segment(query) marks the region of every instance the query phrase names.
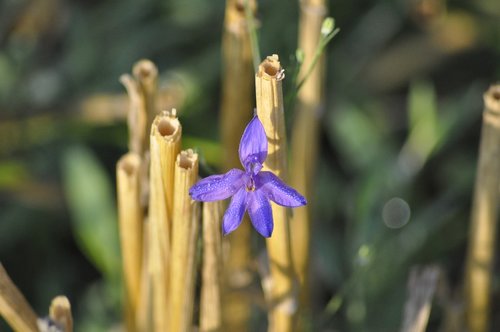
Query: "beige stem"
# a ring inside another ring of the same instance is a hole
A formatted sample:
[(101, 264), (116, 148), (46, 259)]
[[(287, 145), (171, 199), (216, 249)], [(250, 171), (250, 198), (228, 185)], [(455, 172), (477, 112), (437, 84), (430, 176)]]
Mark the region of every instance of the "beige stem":
[(142, 267), (143, 235), (143, 212), (140, 200), (141, 191), (140, 187), (141, 167), (141, 160), (140, 156), (134, 153), (128, 153), (120, 159), (117, 165), (117, 189), (118, 213), (120, 237), (123, 266), (123, 277), (125, 289), (125, 315), (128, 331), (134, 331), (136, 324), (134, 318), (140, 295), (140, 283)]
[(440, 274), (440, 270), (438, 266), (425, 266), (421, 268), (414, 267), (410, 272), (408, 283), (408, 297), (405, 304), (403, 322), (400, 332), (425, 332), (427, 327), (432, 305), (432, 301), (437, 290)]
[(37, 323), (37, 316), (22, 294), (17, 288), (8, 275), (2, 264), (0, 262), (0, 314), (13, 329), (17, 332), (38, 332)]
[[(232, 168), (237, 168), (241, 167), (238, 155), (238, 148), (240, 139), (246, 125), (252, 115), (254, 86), (252, 78), (254, 74), (252, 62), (252, 51), (247, 26), (244, 5), (244, 0), (226, 0), (224, 30), (222, 39), (223, 75), (221, 118), (222, 144), (224, 149), (224, 167), (226, 171)], [(251, 282), (249, 267), (251, 258), (250, 243), (251, 225), (246, 215), (244, 220), (238, 229), (225, 239), (229, 244), (228, 256), (225, 265), (225, 275), (226, 289), (224, 297), (223, 317), (225, 329), (229, 331), (248, 331), (248, 320), (250, 316), (250, 305), (249, 298), (239, 290), (245, 287)], [(250, 0), (249, 5), (255, 13), (256, 7), (256, 0)]]
[(222, 331), (221, 281), (222, 279), (222, 249), (221, 222), (223, 214), (222, 207), (222, 202), (206, 202), (203, 206), (203, 258), (202, 283), (200, 305), (200, 331), (205, 332), (213, 332)]
[[(291, 257), (290, 235), (289, 222), (285, 208), (272, 203), (272, 207), (274, 222), (274, 229), (272, 237), (266, 240), (270, 264), (271, 278), (270, 311), (269, 330), (274, 332), (293, 331), (297, 309), (296, 280)], [(284, 74), (277, 55), (267, 57), (260, 65), (256, 77), (256, 88), (257, 114), (264, 127), (268, 140), (268, 156), (264, 164), (264, 170), (269, 170), (286, 181), (286, 138), (282, 89), (282, 81)]]
[[(299, 91), (297, 98), (296, 118), (293, 127), (291, 141), (291, 169), (290, 184), (307, 198), (311, 198), (311, 190), (318, 149), (318, 133), (320, 109), (323, 105), (324, 61), (319, 61)], [(308, 276), (310, 236), (310, 204), (305, 206), (294, 209), (293, 215), (290, 222), (292, 243), (292, 257), (300, 285), (300, 302), (302, 308), (306, 308), (309, 294), (307, 286)], [(303, 78), (313, 59), (321, 36), (321, 26), (326, 14), (326, 10), (324, 0), (305, 0), (300, 2), (299, 47), (304, 53), (304, 61), (299, 77), (299, 82)]]
[(50, 318), (60, 326), (64, 328), (64, 332), (73, 332), (73, 320), (71, 310), (71, 304), (66, 296), (56, 296), (52, 301), (50, 306), (49, 313)]
[(467, 307), (467, 324), (470, 332), (484, 332), (488, 330), (490, 314), (490, 303), (492, 270), (495, 248), (500, 192), (500, 85), (493, 85), (484, 95), (485, 108), (483, 114), (483, 121), (477, 173), (473, 200), (468, 250), (466, 264), (466, 278), (465, 291)]
[(167, 226), (168, 230), (168, 234), (171, 234), (171, 222), (173, 215), (174, 176), (175, 162), (181, 148), (182, 127), (177, 117), (177, 112), (173, 108), (170, 112), (164, 111), (154, 119), (152, 129), (152, 136), (157, 142), (160, 148), (160, 158), (163, 189), (165, 196), (165, 201), (169, 223)]
[(198, 156), (192, 150), (183, 151), (178, 155), (175, 167), (174, 186), (174, 204), (172, 230), (172, 239), (170, 281), (169, 294), (170, 304), (169, 327), (168, 331), (192, 331), (193, 310), (194, 302), (194, 289), (196, 273), (195, 265), (196, 261), (196, 247), (199, 230), (199, 204), (191, 199), (189, 195), (189, 190), (196, 181), (198, 176)]
[(135, 319), (138, 332), (147, 332), (153, 330), (153, 305), (152, 301), (153, 295), (152, 285), (153, 279), (151, 265), (150, 267), (151, 252), (155, 252), (152, 247), (156, 244), (150, 235), (151, 231), (151, 224), (147, 218), (144, 218), (143, 229), (142, 270), (140, 284), (140, 297), (138, 300), (137, 308), (135, 314)]
[[(146, 114), (146, 128), (150, 128), (149, 127), (158, 113), (156, 105), (157, 91), (158, 69), (154, 63), (146, 59), (142, 59), (135, 64), (133, 68), (133, 74), (137, 81), (139, 86), (142, 98), (141, 99), (143, 112)], [(148, 142), (145, 142), (145, 149), (147, 149)]]
[(142, 96), (139, 85), (129, 74), (124, 74), (120, 77), (120, 81), (125, 87), (129, 97), (129, 109), (127, 118), (129, 133), (129, 151), (142, 156), (144, 151), (144, 145), (146, 144), (147, 118), (143, 104)]

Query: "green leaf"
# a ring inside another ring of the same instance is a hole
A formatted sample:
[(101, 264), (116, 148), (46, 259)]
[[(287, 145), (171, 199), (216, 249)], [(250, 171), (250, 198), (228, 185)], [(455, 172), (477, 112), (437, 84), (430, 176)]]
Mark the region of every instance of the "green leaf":
[(377, 160), (387, 153), (383, 150), (388, 147), (383, 142), (384, 138), (382, 132), (384, 128), (373, 117), (374, 111), (370, 114), (352, 104), (340, 106), (338, 111), (329, 113), (328, 125), (330, 129), (329, 132), (332, 143), (337, 146), (343, 157), (342, 162), (347, 164), (346, 167), (353, 167), (359, 170), (369, 167), (373, 167), (373, 162)]
[(77, 242), (83, 252), (96, 267), (105, 277), (114, 280), (120, 275), (120, 259), (117, 220), (114, 201), (110, 181), (96, 157), (88, 149), (81, 147), (72, 147), (65, 152), (62, 163), (64, 188), (71, 216), (71, 222)]
[(221, 166), (222, 156), (222, 149), (220, 144), (214, 141), (197, 137), (189, 136), (184, 136), (182, 144), (184, 149), (191, 148), (196, 150), (199, 154), (203, 156), (207, 163), (218, 167)]
[(430, 156), (439, 141), (442, 134), (438, 123), (436, 94), (434, 88), (429, 82), (423, 81), (417, 81), (410, 86), (410, 90), (408, 102), (409, 124), (409, 134), (400, 156), (400, 161), (407, 171), (408, 174), (413, 174), (419, 170)]

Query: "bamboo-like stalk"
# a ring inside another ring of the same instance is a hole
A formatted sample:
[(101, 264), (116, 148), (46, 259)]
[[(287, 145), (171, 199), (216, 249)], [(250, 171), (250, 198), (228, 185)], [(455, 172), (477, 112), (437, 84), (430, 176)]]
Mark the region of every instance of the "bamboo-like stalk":
[[(129, 98), (126, 93), (120, 94), (106, 94), (101, 93), (92, 95), (86, 97), (78, 103), (78, 118), (86, 122), (90, 122), (94, 124), (110, 124), (119, 121), (127, 120), (129, 103)], [(156, 98), (156, 104), (159, 109), (163, 109), (180, 108), (184, 102), (185, 94), (179, 83), (171, 81), (159, 88)]]
[[(319, 61), (311, 72), (299, 91), (297, 97), (296, 117), (291, 135), (291, 172), (290, 181), (291, 185), (306, 197), (310, 197), (318, 147), (318, 133), (320, 110), (323, 104), (324, 61)], [(292, 248), (292, 258), (300, 286), (300, 304), (303, 309), (307, 306), (309, 292), (307, 287), (310, 244), (310, 204), (295, 209), (290, 223), (291, 230)], [(312, 62), (320, 40), (322, 23), (326, 15), (325, 0), (301, 0), (300, 5), (299, 47), (304, 53), (304, 60), (298, 77), (301, 82)]]
[(198, 155), (189, 149), (180, 153), (177, 158), (175, 167), (174, 186), (174, 204), (172, 230), (172, 239), (170, 273), (170, 277), (169, 298), (170, 302), (169, 327), (168, 331), (191, 331), (193, 327), (192, 322), (193, 317), (195, 274), (196, 252), (196, 247), (199, 230), (199, 204), (191, 199), (189, 195), (189, 189), (196, 182), (198, 174)]
[(223, 213), (222, 210), (222, 202), (206, 202), (203, 206), (203, 258), (202, 281), (200, 304), (200, 331), (205, 332), (213, 332), (222, 331), (222, 301), (221, 297), (222, 261), (222, 250), (221, 221)]
[[(133, 68), (133, 74), (137, 81), (142, 96), (141, 101), (142, 102), (141, 107), (146, 115), (146, 121), (147, 128), (152, 123), (158, 112), (156, 107), (157, 87), (158, 70), (155, 64), (149, 60), (145, 59), (142, 59), (135, 64)], [(145, 149), (147, 149), (148, 142), (145, 142)]]
[(120, 81), (126, 89), (129, 97), (129, 109), (127, 117), (127, 120), (129, 132), (129, 140), (128, 147), (129, 151), (137, 154), (143, 157), (144, 147), (146, 143), (147, 121), (147, 115), (143, 105), (142, 96), (139, 85), (129, 74), (124, 74), (120, 77)]
[(182, 128), (177, 116), (176, 109), (172, 109), (170, 112), (164, 111), (154, 119), (152, 129), (152, 135), (159, 145), (160, 151), (160, 162), (162, 170), (162, 177), (163, 189), (165, 196), (165, 203), (167, 211), (169, 225), (167, 225), (168, 230), (168, 234), (171, 234), (171, 223), (173, 211), (174, 179), (174, 172), (176, 159), (181, 149), (181, 144)]
[(140, 186), (141, 174), (141, 156), (131, 152), (125, 155), (118, 161), (116, 170), (117, 176), (117, 192), (118, 212), (120, 239), (123, 264), (123, 277), (125, 289), (125, 315), (128, 331), (134, 331), (136, 326), (134, 318), (140, 295), (140, 283), (142, 267), (143, 235), (143, 211), (140, 200), (141, 192)]
[[(238, 145), (246, 124), (250, 119), (252, 114), (254, 86), (252, 78), (254, 74), (252, 62), (252, 52), (243, 0), (226, 0), (224, 30), (222, 39), (223, 75), (221, 114), (221, 121), (222, 143), (224, 151), (224, 170), (241, 167), (238, 155)], [(229, 245), (228, 257), (224, 265), (225, 273), (226, 290), (224, 296), (223, 316), (225, 329), (229, 331), (244, 331), (248, 329), (248, 320), (250, 316), (250, 301), (239, 289), (243, 288), (251, 282), (249, 268), (251, 257), (250, 244), (251, 227), (247, 215), (239, 228), (227, 238)], [(256, 7), (256, 2), (252, 0), (247, 3), (255, 13)]]
[(37, 321), (37, 316), (22, 294), (12, 281), (1, 263), (0, 264), (0, 314), (15, 331), (24, 332), (38, 332)]
[(425, 266), (421, 268), (414, 267), (410, 272), (407, 288), (408, 288), (408, 297), (405, 304), (403, 322), (400, 332), (425, 332), (427, 328), (430, 312), (431, 312), (432, 302), (434, 295), (437, 291), (438, 284), (441, 272), (438, 266)]
[(52, 321), (56, 322), (56, 324), (62, 327), (64, 332), (73, 332), (73, 320), (71, 310), (71, 306), (70, 302), (66, 296), (57, 296), (52, 300), (49, 311), (49, 315)]
[(170, 271), (170, 254), (171, 246), (173, 198), (174, 192), (174, 174), (176, 158), (180, 150), (182, 128), (178, 120), (175, 109), (170, 112), (164, 111), (154, 119), (151, 129), (150, 156), (151, 160), (150, 179), (150, 204), (149, 208), (151, 225), (150, 266), (154, 290), (153, 294), (154, 322), (156, 331), (165, 331), (168, 327), (168, 300), (170, 293), (168, 292)]
[[(266, 240), (270, 264), (271, 282), (269, 331), (293, 331), (297, 309), (296, 286), (296, 280), (291, 256), (290, 229), (286, 208), (277, 205), (272, 202), (272, 207), (274, 222), (274, 229), (272, 237)], [(285, 73), (281, 67), (277, 54), (266, 58), (260, 65), (256, 77), (256, 90), (257, 114), (264, 127), (268, 140), (268, 156), (262, 169), (271, 171), (283, 179), (286, 179), (286, 138), (282, 89), (282, 81)]]
[(149, 164), (149, 147), (150, 143), (147, 134), (148, 133), (152, 122), (157, 113), (156, 105), (157, 89), (157, 81), (158, 71), (154, 63), (148, 60), (140, 60), (133, 66), (133, 72), (135, 79), (126, 73), (120, 77), (120, 81), (125, 87), (129, 96), (130, 104), (128, 115), (129, 141), (129, 151), (134, 152), (141, 156), (142, 160), (141, 177), (141, 202), (144, 207), (148, 204), (149, 186), (148, 176)]
[(152, 236), (150, 236), (151, 230), (151, 224), (147, 218), (144, 218), (143, 228), (143, 232), (142, 265), (142, 269), (140, 285), (140, 298), (139, 298), (135, 314), (135, 318), (137, 330), (140, 332), (153, 330), (153, 305), (152, 301), (153, 295), (152, 285), (153, 281), (152, 272), (150, 261), (151, 252), (155, 252), (152, 248), (156, 243), (152, 240)]
[(151, 132), (150, 145), (150, 188), (149, 203), (150, 239), (151, 242), (150, 247), (149, 267), (152, 275), (153, 296), (153, 310), (154, 330), (159, 332), (162, 331), (168, 331), (168, 293), (168, 286), (170, 255), (170, 243), (169, 224), (163, 183), (160, 151), (160, 144), (155, 137), (156, 128), (154, 123)]
[(484, 96), (484, 107), (478, 166), (472, 209), (468, 251), (467, 255), (465, 277), (465, 292), (467, 308), (466, 314), (468, 327), (470, 332), (484, 332), (488, 330), (490, 314), (490, 302), (492, 271), (496, 238), (500, 194), (499, 190), (500, 180), (500, 85), (491, 86)]

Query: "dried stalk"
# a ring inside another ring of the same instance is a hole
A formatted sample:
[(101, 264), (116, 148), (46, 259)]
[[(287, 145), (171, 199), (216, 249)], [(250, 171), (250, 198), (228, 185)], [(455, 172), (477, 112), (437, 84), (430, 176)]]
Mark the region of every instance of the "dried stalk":
[(174, 204), (172, 230), (172, 245), (171, 252), (169, 300), (170, 300), (169, 331), (191, 331), (193, 315), (196, 253), (196, 247), (199, 229), (199, 204), (191, 199), (189, 195), (189, 189), (196, 182), (198, 174), (198, 155), (191, 150), (187, 150), (180, 153), (177, 158), (175, 167), (174, 188)]
[[(224, 151), (224, 170), (241, 167), (237, 152), (240, 139), (246, 125), (251, 117), (252, 101), (254, 88), (252, 78), (254, 74), (252, 63), (252, 52), (243, 0), (227, 0), (226, 4), (222, 51), (224, 68), (223, 77), (221, 115), (222, 144)], [(248, 329), (248, 320), (250, 316), (250, 307), (249, 298), (237, 290), (246, 286), (252, 281), (248, 269), (251, 260), (250, 245), (251, 226), (249, 220), (244, 220), (240, 226), (227, 240), (230, 248), (225, 266), (226, 291), (224, 300), (223, 315), (225, 328), (230, 331), (244, 331)], [(257, 3), (253, 0), (248, 2), (251, 9), (255, 12)]]
[(221, 281), (222, 275), (222, 245), (221, 232), (222, 206), (222, 202), (206, 202), (203, 206), (203, 259), (202, 282), (200, 305), (200, 331), (205, 332), (213, 332), (222, 331)]
[[(133, 68), (133, 74), (137, 81), (142, 97), (141, 99), (143, 112), (146, 114), (146, 126), (148, 127), (153, 121), (158, 112), (156, 108), (157, 86), (158, 70), (154, 63), (149, 60), (143, 59), (136, 63)], [(145, 149), (147, 149), (148, 142), (145, 142)]]
[(425, 332), (427, 327), (432, 304), (432, 301), (438, 285), (440, 274), (440, 269), (436, 266), (426, 266), (422, 268), (412, 268), (408, 282), (408, 291), (409, 295), (405, 305), (403, 324), (400, 332)]
[(171, 225), (173, 205), (174, 185), (174, 172), (176, 159), (181, 149), (181, 145), (182, 127), (177, 117), (176, 110), (172, 108), (172, 112), (164, 111), (154, 119), (152, 129), (152, 135), (159, 145), (160, 149), (160, 160), (162, 172), (162, 177), (163, 189), (165, 196), (165, 201), (169, 223), (167, 226), (168, 230), (168, 234), (171, 234)]
[[(79, 118), (84, 121), (99, 124), (109, 124), (118, 121), (122, 121), (128, 118), (129, 98), (126, 94), (95, 94), (84, 98), (78, 105), (79, 113)], [(165, 86), (160, 87), (155, 102), (159, 109), (181, 108), (185, 98), (184, 93), (179, 83), (172, 81), (167, 82)]]
[[(292, 186), (307, 197), (311, 196), (312, 181), (316, 163), (318, 144), (319, 113), (323, 103), (324, 61), (319, 61), (310, 73), (298, 93), (296, 115), (291, 140), (291, 173), (290, 182)], [(290, 222), (292, 243), (292, 258), (300, 286), (300, 302), (302, 308), (307, 307), (309, 293), (307, 287), (310, 244), (310, 206), (306, 205), (295, 209)], [(325, 0), (302, 0), (300, 4), (299, 47), (304, 53), (304, 59), (299, 76), (299, 82), (303, 79), (314, 58), (320, 40), (322, 23), (326, 15)]]
[(165, 111), (154, 119), (151, 130), (150, 147), (151, 166), (150, 171), (150, 204), (149, 209), (151, 226), (150, 265), (154, 290), (153, 294), (155, 331), (165, 331), (168, 326), (169, 269), (171, 244), (173, 196), (175, 161), (180, 149), (182, 128), (178, 120), (175, 109), (170, 112)]
[(38, 332), (37, 321), (37, 316), (22, 294), (17, 288), (8, 275), (1, 263), (0, 264), (0, 314), (15, 331), (24, 332)]
[(117, 191), (118, 213), (120, 237), (123, 265), (123, 277), (125, 289), (125, 315), (128, 331), (135, 331), (135, 323), (134, 318), (140, 295), (140, 283), (142, 267), (143, 235), (143, 211), (140, 200), (141, 191), (140, 187), (141, 171), (141, 160), (140, 156), (134, 153), (128, 153), (121, 158), (117, 164)]
[(150, 191), (149, 204), (150, 238), (150, 249), (149, 266), (152, 277), (153, 295), (153, 316), (155, 331), (168, 331), (168, 288), (170, 245), (169, 223), (168, 219), (163, 181), (162, 167), (161, 166), (160, 145), (155, 136), (156, 128), (154, 123), (151, 130), (150, 148)]
[[(291, 255), (289, 219), (285, 208), (272, 203), (272, 208), (274, 220), (274, 229), (272, 237), (266, 240), (270, 264), (271, 278), (271, 308), (269, 326), (269, 331), (292, 331), (297, 310), (296, 287), (296, 282)], [(282, 82), (284, 74), (277, 55), (267, 57), (260, 65), (256, 77), (256, 91), (257, 113), (264, 127), (268, 140), (268, 156), (264, 164), (264, 170), (272, 171), (282, 179), (286, 179), (286, 138), (282, 90)]]
[(62, 327), (64, 332), (73, 332), (73, 320), (71, 310), (71, 304), (66, 296), (57, 296), (52, 300), (49, 311), (49, 315), (52, 321), (56, 323), (58, 326)]
[(135, 314), (135, 318), (137, 329), (140, 332), (153, 330), (153, 324), (152, 283), (153, 280), (150, 261), (151, 252), (155, 252), (151, 247), (157, 243), (151, 240), (152, 236), (150, 236), (151, 230), (151, 224), (147, 218), (144, 217), (143, 230), (142, 271), (140, 285), (140, 298), (139, 298)]
[(484, 95), (485, 108), (483, 114), (483, 119), (478, 166), (472, 209), (468, 251), (466, 263), (465, 290), (467, 309), (466, 315), (469, 332), (483, 332), (488, 330), (490, 314), (490, 302), (492, 271), (496, 237), (500, 193), (499, 189), (500, 181), (500, 85), (493, 85)]
[(136, 153), (142, 157), (141, 182), (141, 202), (145, 208), (149, 200), (149, 183), (148, 179), (149, 159), (149, 148), (150, 142), (147, 136), (153, 119), (157, 113), (156, 107), (157, 81), (158, 72), (156, 66), (150, 60), (140, 60), (133, 66), (133, 72), (135, 79), (126, 73), (120, 77), (120, 82), (126, 87), (130, 100), (130, 105), (128, 115), (129, 141), (129, 151)]
[(129, 109), (127, 119), (129, 134), (128, 150), (142, 156), (144, 152), (144, 146), (146, 143), (147, 121), (147, 115), (143, 106), (142, 95), (140, 91), (139, 83), (134, 80), (129, 74), (124, 74), (120, 77), (120, 81), (125, 87), (129, 97)]

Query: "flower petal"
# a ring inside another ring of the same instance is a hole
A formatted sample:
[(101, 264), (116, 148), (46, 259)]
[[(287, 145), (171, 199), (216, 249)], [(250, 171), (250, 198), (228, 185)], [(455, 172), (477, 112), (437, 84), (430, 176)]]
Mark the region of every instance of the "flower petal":
[[(267, 156), (268, 146), (268, 142), (264, 128), (258, 117), (256, 115), (246, 127), (241, 139), (239, 147), (239, 153), (240, 161), (247, 171), (252, 171), (256, 173), (259, 171)], [(260, 164), (258, 169), (254, 169), (254, 165), (251, 164)]]
[(189, 193), (192, 199), (205, 202), (221, 200), (225, 199), (235, 194), (244, 184), (246, 174), (242, 170), (236, 169), (232, 169), (223, 175), (216, 175), (210, 176), (199, 181), (189, 189)]
[(248, 211), (252, 224), (257, 231), (264, 237), (270, 237), (272, 234), (274, 226), (273, 219), (272, 210), (269, 201), (265, 195), (257, 190), (258, 191), (250, 192), (248, 194)]
[(241, 223), (244, 214), (246, 209), (246, 204), (247, 192), (245, 188), (241, 188), (232, 198), (230, 203), (224, 215), (223, 220), (223, 234), (226, 235), (235, 230)]
[(307, 203), (306, 199), (299, 193), (294, 189), (286, 184), (274, 174), (268, 171), (264, 171), (257, 174), (256, 179), (256, 185), (257, 191), (261, 191), (266, 197), (274, 202), (279, 205), (289, 207), (296, 207), (306, 205)]

